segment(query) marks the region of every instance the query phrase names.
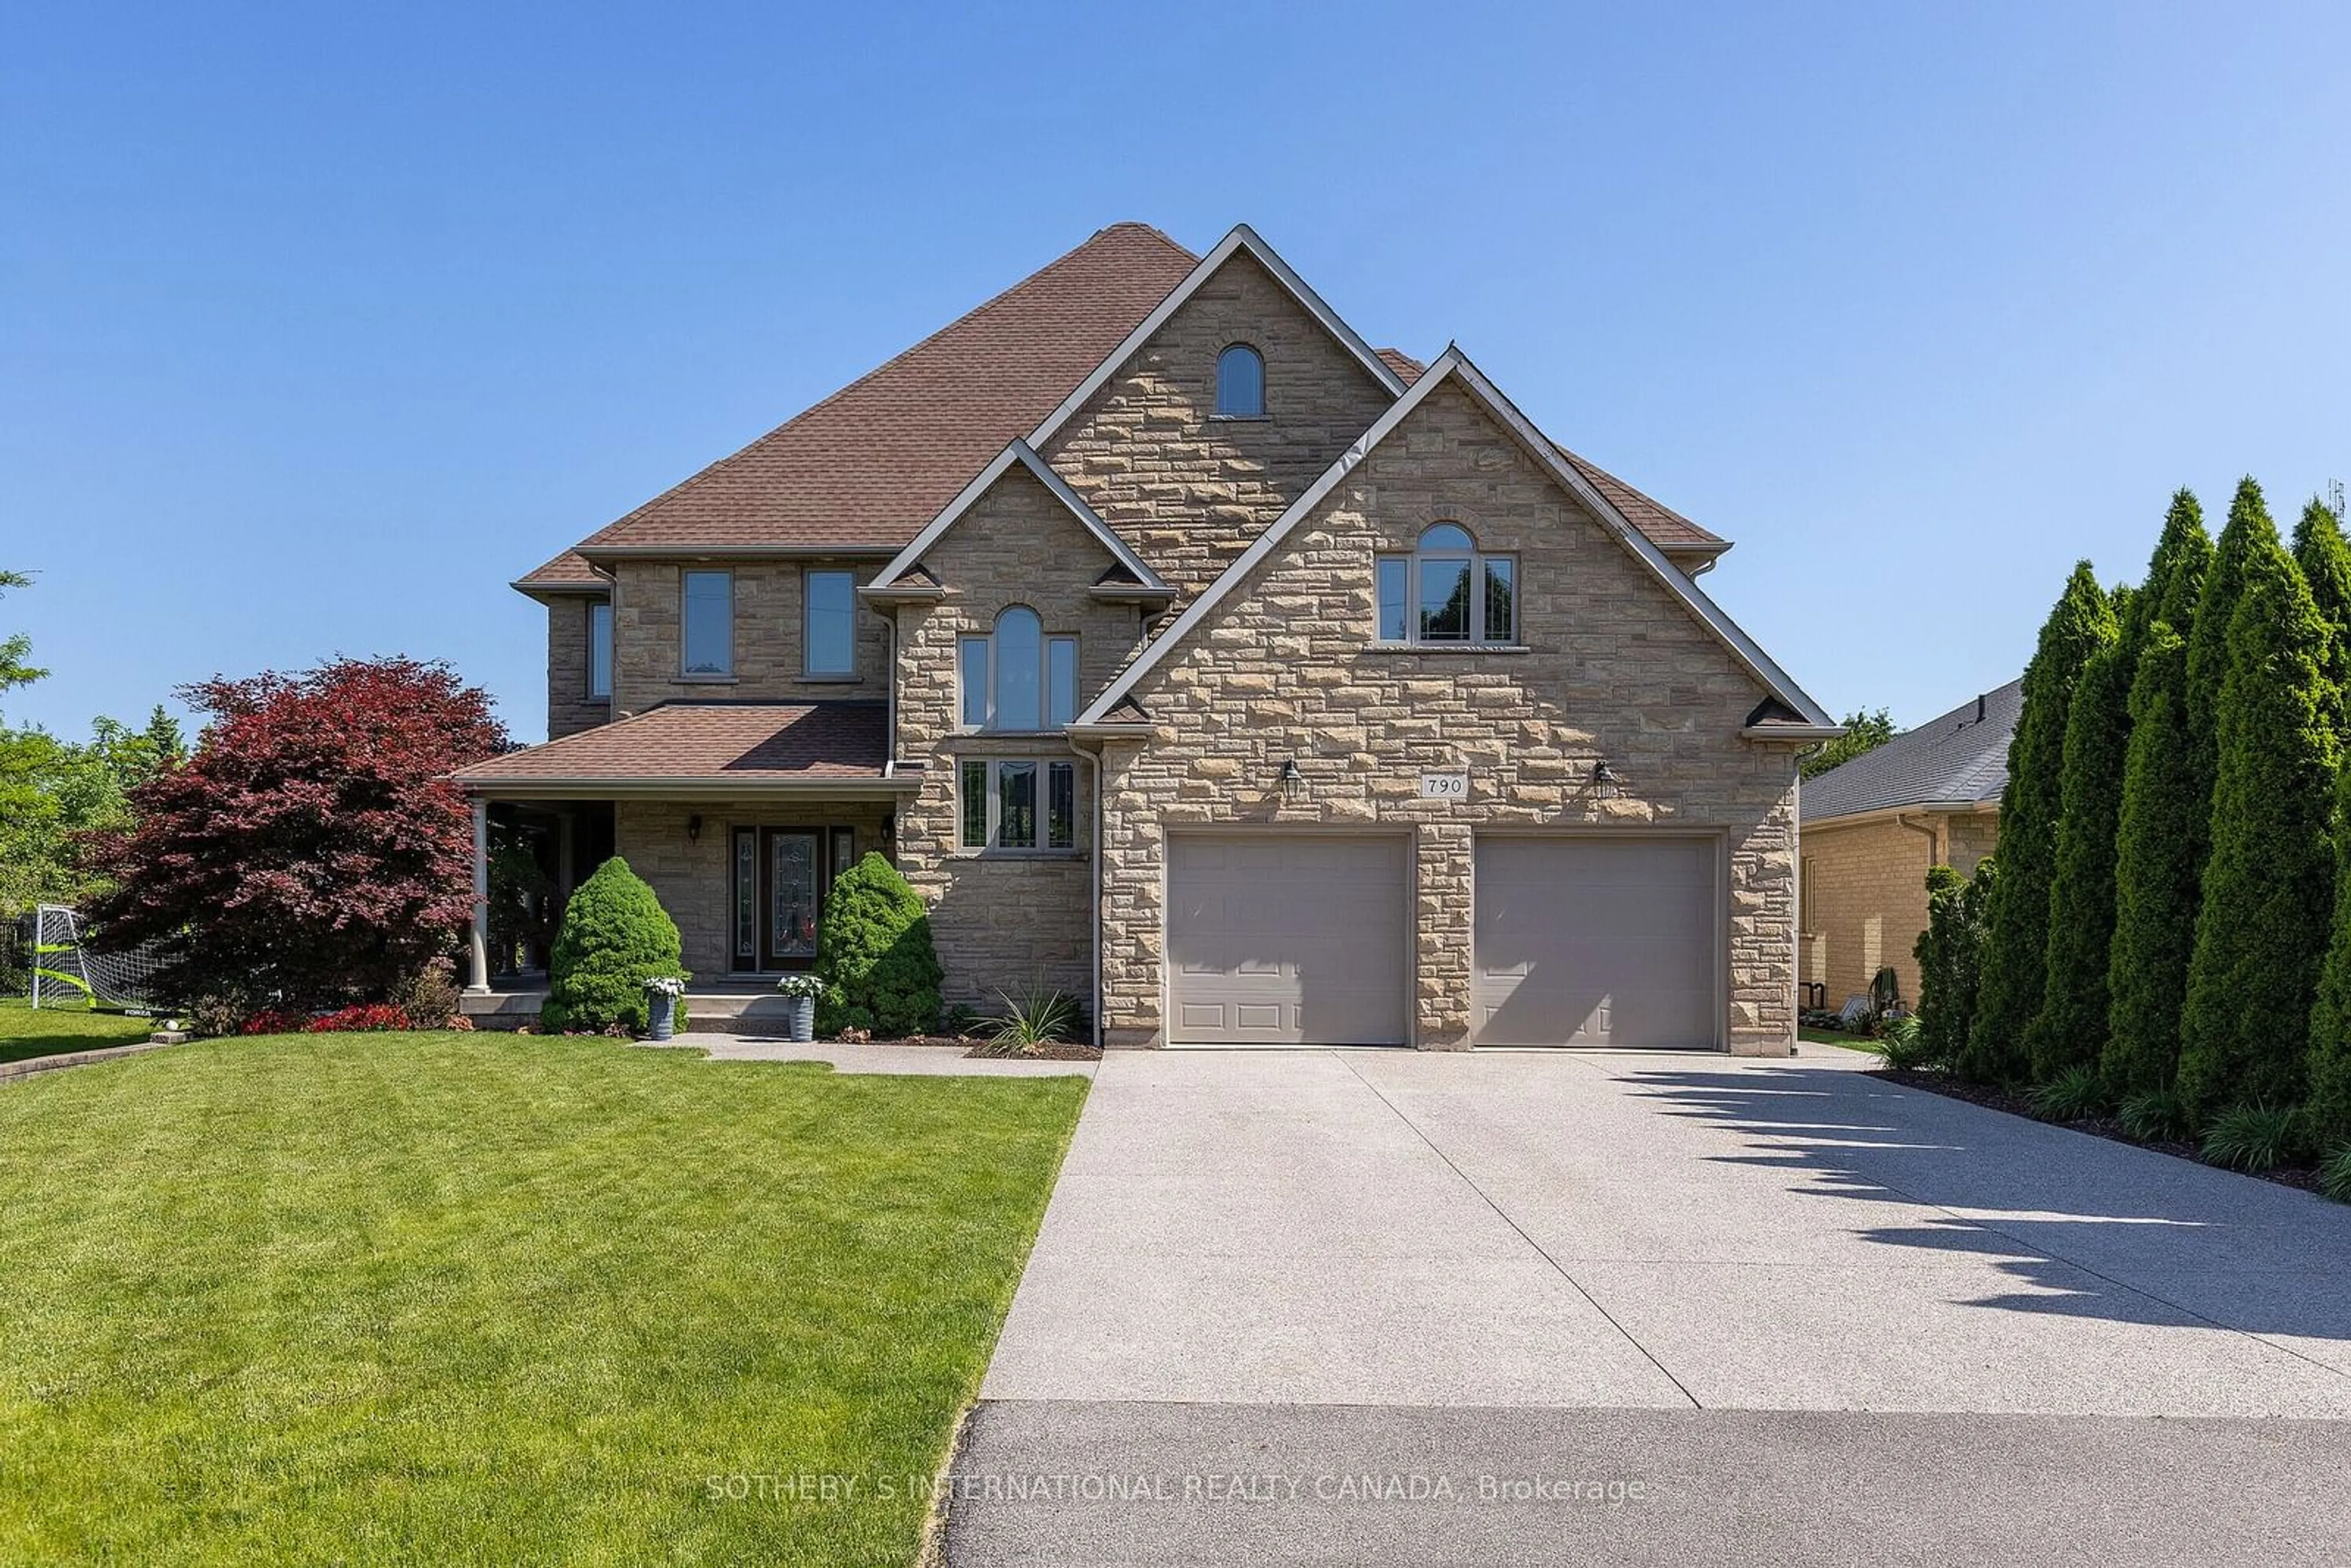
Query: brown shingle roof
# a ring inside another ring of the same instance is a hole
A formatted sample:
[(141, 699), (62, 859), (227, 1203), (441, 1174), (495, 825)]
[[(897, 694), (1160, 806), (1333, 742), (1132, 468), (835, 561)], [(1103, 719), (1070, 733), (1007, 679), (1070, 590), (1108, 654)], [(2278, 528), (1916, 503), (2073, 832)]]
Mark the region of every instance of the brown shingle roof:
[(903, 546), (954, 498), (960, 488), (1011, 440), (1040, 423), (1186, 277), (1197, 258), (1155, 229), (1132, 223), (1113, 225), (797, 417), (591, 536), (580, 549), (664, 547)]
[(528, 591), (534, 589), (554, 591), (611, 588), (611, 579), (572, 550), (567, 550), (516, 581), (513, 586)]
[[(1729, 543), (1576, 454), (1553, 442), (1562, 456), (1660, 549), (1670, 551), (1728, 548)], [(1418, 379), (1426, 366), (1398, 349), (1382, 348), (1376, 352), (1408, 386)]]
[(535, 747), (517, 750), (460, 769), (453, 776), (464, 784), (529, 783), (559, 780), (713, 780), (751, 784), (816, 779), (873, 779), (882, 777), (886, 750), (886, 707), (879, 702), (840, 701), (799, 705), (676, 702)]

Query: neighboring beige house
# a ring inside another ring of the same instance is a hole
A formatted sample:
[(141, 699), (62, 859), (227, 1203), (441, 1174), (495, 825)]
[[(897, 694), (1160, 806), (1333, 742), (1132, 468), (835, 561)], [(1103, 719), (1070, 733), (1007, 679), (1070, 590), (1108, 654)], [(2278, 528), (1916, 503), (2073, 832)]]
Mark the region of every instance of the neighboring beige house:
[[(1150, 227), (1118, 225), (781, 427), (624, 517), (514, 585), (548, 609), (550, 741), (462, 771), (477, 810), (541, 830), (564, 887), (615, 849), (651, 882), (679, 925), (698, 988), (809, 965), (831, 878), (868, 850), (890, 856), (927, 902), (951, 1001), (1045, 983), (1085, 998), (1105, 1044), (1667, 1045), (1773, 1053), (1792, 1046), (1796, 972), (1795, 756), (1837, 727), (1693, 581), (1729, 545), (1552, 443), (1456, 348), (1428, 364), (1368, 344), (1245, 225), (1197, 258)], [(475, 1010), (507, 1010), (476, 958)]]
[(1802, 975), (1814, 1004), (1838, 1009), (1850, 997), (1865, 993), (1881, 967), (1896, 970), (1904, 1001), (1916, 1005), (1920, 977), (1914, 946), (1928, 922), (1926, 875), (1932, 865), (1946, 864), (1967, 875), (1997, 847), (1999, 802), (2006, 783), (2008, 753), (2022, 704), (2021, 681), (2005, 685), (1804, 783), (1802, 794)]

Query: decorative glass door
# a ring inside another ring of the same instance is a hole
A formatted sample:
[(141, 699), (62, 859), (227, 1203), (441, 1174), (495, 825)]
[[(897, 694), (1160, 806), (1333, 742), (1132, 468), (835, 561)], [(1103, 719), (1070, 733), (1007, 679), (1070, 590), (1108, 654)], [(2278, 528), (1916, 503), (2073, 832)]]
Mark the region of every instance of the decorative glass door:
[(814, 831), (768, 829), (764, 834), (767, 841), (765, 967), (799, 967), (813, 959), (816, 949), (820, 840)]
[(814, 960), (819, 924), (833, 879), (854, 863), (857, 834), (851, 827), (811, 828), (739, 827), (732, 832), (732, 967), (738, 972), (766, 972), (806, 967)]

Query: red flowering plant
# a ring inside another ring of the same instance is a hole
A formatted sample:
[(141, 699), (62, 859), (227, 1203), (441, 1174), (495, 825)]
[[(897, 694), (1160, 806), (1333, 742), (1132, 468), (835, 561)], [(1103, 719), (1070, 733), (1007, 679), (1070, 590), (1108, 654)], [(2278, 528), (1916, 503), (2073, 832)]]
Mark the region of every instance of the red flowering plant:
[(401, 1008), (388, 1004), (375, 1003), (349, 1007), (310, 1020), (306, 1027), (309, 1032), (382, 1032), (405, 1030), (413, 1027), (410, 1019)]
[(135, 827), (93, 837), (92, 856), (118, 885), (90, 911), (99, 942), (122, 948), (155, 938), (166, 946), (157, 989), (175, 1000), (217, 996), (271, 998), (283, 1012), (346, 1006), (388, 996), (453, 945), (471, 909), (471, 812), (448, 773), (504, 748), (506, 737), (481, 689), (464, 685), (447, 665), (390, 658), (334, 661), (305, 674), (214, 679), (180, 689), (181, 698), (211, 717), (194, 754), (132, 792)]

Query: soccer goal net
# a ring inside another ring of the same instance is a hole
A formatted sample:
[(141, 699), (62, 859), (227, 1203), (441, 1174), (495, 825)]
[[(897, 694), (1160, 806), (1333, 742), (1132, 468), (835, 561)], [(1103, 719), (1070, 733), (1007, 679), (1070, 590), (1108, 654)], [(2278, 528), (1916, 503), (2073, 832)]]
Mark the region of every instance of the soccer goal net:
[(121, 953), (96, 953), (85, 946), (81, 917), (69, 907), (40, 904), (33, 915), (30, 988), (32, 1007), (66, 1004), (74, 993), (80, 998), (141, 1013), (152, 1008), (152, 980), (160, 958), (153, 943)]

